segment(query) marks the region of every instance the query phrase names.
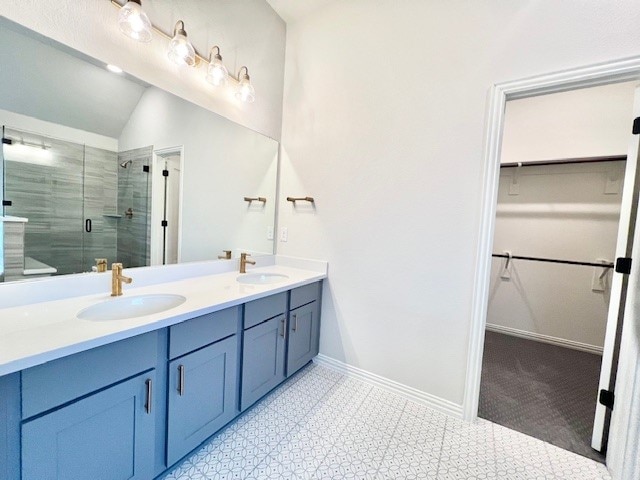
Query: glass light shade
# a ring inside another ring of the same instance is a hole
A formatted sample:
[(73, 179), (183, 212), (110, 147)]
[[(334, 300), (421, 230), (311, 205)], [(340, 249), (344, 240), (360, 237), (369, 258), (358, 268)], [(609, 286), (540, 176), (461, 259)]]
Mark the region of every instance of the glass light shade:
[(254, 102), (255, 98), (255, 90), (250, 81), (249, 75), (243, 75), (241, 79), (235, 93), (235, 97), (243, 102), (250, 103)]
[(152, 26), (149, 19), (139, 3), (135, 1), (129, 0), (124, 7), (121, 8), (118, 17), (118, 22), (120, 30), (126, 35), (135, 40), (146, 43), (151, 41), (152, 37)]
[(211, 84), (215, 86), (221, 86), (227, 83), (229, 74), (227, 69), (222, 62), (220, 55), (216, 55), (210, 63), (207, 70), (206, 80)]
[(169, 45), (168, 58), (178, 65), (183, 66), (191, 66), (195, 65), (195, 50), (188, 40), (183, 30), (178, 30), (175, 34)]

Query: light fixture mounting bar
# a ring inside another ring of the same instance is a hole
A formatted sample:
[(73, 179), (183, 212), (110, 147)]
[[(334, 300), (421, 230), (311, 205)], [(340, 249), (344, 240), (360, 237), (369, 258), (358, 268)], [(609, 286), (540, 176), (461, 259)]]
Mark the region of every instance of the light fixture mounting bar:
[[(194, 46), (196, 62), (194, 67), (198, 67), (201, 63), (206, 65), (210, 64), (209, 63), (208, 59), (201, 55)], [(169, 42), (172, 40), (173, 36), (163, 31), (157, 27), (152, 23), (151, 27), (154, 32), (164, 38)], [(122, 9), (124, 7), (116, 0), (110, 0), (111, 4), (118, 9)], [(235, 77), (233, 74), (229, 73), (229, 79), (236, 83), (239, 83), (239, 78)]]

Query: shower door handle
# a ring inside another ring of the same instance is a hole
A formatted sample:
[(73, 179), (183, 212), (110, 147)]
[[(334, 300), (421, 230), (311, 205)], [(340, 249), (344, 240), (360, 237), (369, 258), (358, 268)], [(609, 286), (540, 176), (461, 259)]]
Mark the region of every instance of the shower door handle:
[(89, 233), (91, 232), (92, 228), (92, 223), (91, 219), (86, 219), (85, 224), (85, 231)]

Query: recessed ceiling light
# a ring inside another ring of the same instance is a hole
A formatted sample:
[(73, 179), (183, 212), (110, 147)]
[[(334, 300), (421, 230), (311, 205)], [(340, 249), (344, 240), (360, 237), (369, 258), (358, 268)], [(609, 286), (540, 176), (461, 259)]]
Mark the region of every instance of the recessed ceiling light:
[(114, 65), (108, 64), (106, 67), (108, 70), (114, 73), (119, 73), (117, 74), (123, 73), (123, 70), (120, 68)]

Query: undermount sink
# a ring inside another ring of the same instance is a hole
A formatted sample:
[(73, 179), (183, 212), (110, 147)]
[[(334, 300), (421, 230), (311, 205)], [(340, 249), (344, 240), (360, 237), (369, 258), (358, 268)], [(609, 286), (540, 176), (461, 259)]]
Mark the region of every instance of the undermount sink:
[(236, 280), (240, 283), (245, 284), (258, 285), (278, 283), (283, 281), (289, 278), (287, 275), (274, 273), (253, 273), (249, 274), (245, 274), (238, 276)]
[(185, 296), (170, 294), (151, 294), (128, 297), (123, 297), (106, 301), (93, 305), (82, 310), (77, 314), (77, 318), (86, 320), (99, 321), (104, 321), (125, 319), (139, 317), (165, 311), (176, 307), (184, 303), (186, 300)]

